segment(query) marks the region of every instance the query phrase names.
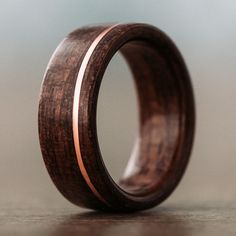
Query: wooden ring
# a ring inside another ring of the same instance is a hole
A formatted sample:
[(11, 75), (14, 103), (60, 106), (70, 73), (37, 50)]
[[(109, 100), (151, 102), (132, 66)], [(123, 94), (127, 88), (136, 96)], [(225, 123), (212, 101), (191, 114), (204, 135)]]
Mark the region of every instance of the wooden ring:
[[(195, 113), (193, 92), (189, 75), (184, 62), (180, 53), (172, 41), (160, 30), (149, 24), (129, 24), (99, 25), (81, 28), (69, 34), (60, 44), (52, 56), (46, 71), (41, 90), (38, 115), (40, 144), (44, 160), (48, 171), (57, 188), (68, 200), (77, 205), (94, 209), (120, 211), (130, 211), (146, 209), (157, 205), (170, 195), (179, 182), (185, 170), (190, 154), (193, 141), (195, 121)], [(139, 99), (140, 126), (135, 149), (128, 164), (127, 171), (118, 184), (113, 181), (106, 168), (102, 159), (97, 138), (96, 121), (96, 108), (99, 89), (105, 69), (112, 57), (118, 50), (123, 54), (133, 74)]]

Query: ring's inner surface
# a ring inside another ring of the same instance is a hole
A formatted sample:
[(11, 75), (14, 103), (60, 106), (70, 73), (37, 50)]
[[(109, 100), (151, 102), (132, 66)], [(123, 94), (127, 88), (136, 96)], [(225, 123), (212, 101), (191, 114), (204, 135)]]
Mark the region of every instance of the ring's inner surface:
[(137, 138), (135, 146), (125, 171), (119, 182), (119, 186), (124, 190), (130, 194), (141, 196), (149, 194), (155, 190), (163, 180), (168, 172), (171, 171), (170, 167), (175, 155), (179, 135), (181, 110), (180, 109), (181, 102), (180, 81), (175, 75), (176, 65), (170, 51), (166, 52), (160, 47), (155, 48), (142, 41), (131, 41), (123, 46), (120, 50), (128, 63), (132, 71), (138, 96), (140, 125), (139, 128), (139, 134)]

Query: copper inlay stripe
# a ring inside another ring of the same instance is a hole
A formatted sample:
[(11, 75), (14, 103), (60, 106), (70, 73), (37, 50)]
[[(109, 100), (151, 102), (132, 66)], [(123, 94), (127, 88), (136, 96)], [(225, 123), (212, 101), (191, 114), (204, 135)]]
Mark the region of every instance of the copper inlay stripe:
[(103, 37), (111, 30), (115, 27), (117, 26), (117, 24), (108, 28), (98, 35), (96, 39), (93, 42), (87, 51), (81, 64), (78, 74), (74, 93), (73, 108), (73, 132), (74, 144), (79, 167), (83, 177), (91, 190), (96, 196), (97, 198), (106, 204), (109, 205), (104, 199), (98, 191), (91, 181), (89, 176), (84, 165), (80, 150), (79, 132), (78, 125), (78, 121), (79, 111), (78, 107), (80, 99), (80, 95), (81, 87), (85, 72), (89, 61), (96, 47)]

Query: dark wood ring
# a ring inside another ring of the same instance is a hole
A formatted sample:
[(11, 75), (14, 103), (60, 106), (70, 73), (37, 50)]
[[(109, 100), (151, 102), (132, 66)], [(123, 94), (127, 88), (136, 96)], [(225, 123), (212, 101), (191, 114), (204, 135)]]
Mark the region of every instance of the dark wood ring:
[[(71, 33), (63, 40), (54, 53), (47, 68), (41, 90), (39, 106), (39, 133), (41, 148), (46, 166), (51, 177), (58, 189), (68, 200), (77, 205), (95, 209), (106, 210), (129, 211), (146, 209), (157, 205), (170, 195), (179, 182), (185, 170), (190, 154), (193, 141), (195, 121), (195, 113), (193, 93), (189, 75), (184, 62), (180, 53), (172, 41), (160, 30), (152, 26), (144, 24), (118, 24), (114, 25), (100, 25), (81, 28)], [(130, 67), (135, 81), (139, 101), (140, 125), (136, 148), (129, 163), (127, 171), (118, 184), (112, 180), (103, 162), (99, 148), (96, 127), (96, 108), (99, 89), (105, 69), (112, 57), (118, 50), (122, 53)]]

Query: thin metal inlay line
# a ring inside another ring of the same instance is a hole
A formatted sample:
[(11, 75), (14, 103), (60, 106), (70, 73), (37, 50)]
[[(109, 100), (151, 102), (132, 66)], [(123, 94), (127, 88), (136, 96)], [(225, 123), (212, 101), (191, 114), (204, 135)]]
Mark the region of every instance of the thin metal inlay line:
[(96, 47), (104, 36), (115, 27), (119, 24), (115, 24), (102, 32), (98, 35), (90, 46), (86, 53), (82, 62), (79, 70), (75, 87), (73, 103), (73, 114), (72, 119), (73, 133), (73, 137), (75, 149), (78, 163), (81, 173), (92, 192), (96, 195), (96, 197), (104, 203), (108, 205), (107, 201), (103, 198), (91, 181), (91, 180), (84, 165), (80, 150), (80, 145), (79, 134), (78, 123), (79, 111), (78, 106), (80, 101), (80, 97), (81, 87), (85, 72), (90, 59)]

